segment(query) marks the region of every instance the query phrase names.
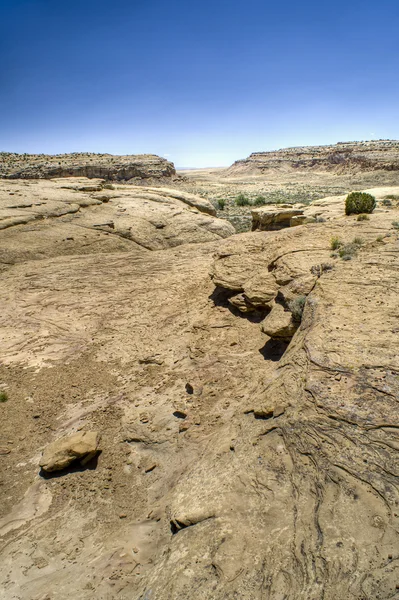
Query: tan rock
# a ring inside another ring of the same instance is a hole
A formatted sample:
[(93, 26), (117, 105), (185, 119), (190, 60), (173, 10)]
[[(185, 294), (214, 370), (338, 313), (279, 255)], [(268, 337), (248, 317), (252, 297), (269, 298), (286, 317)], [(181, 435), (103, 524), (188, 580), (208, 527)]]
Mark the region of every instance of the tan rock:
[(277, 205), (266, 208), (264, 207), (251, 210), (252, 220), (252, 230), (270, 231), (277, 230), (287, 227), (290, 227), (293, 217), (303, 215), (303, 209), (283, 208)]
[(262, 271), (254, 277), (245, 282), (243, 288), (245, 297), (249, 302), (255, 306), (262, 307), (270, 306), (270, 302), (274, 299), (277, 294), (279, 288), (273, 275), (266, 271)]
[(262, 321), (261, 330), (270, 337), (276, 339), (290, 339), (294, 334), (298, 328), (298, 324), (292, 318), (291, 312), (285, 310), (283, 306), (279, 304), (275, 304), (267, 317)]
[(231, 297), (228, 301), (229, 303), (243, 313), (250, 313), (255, 311), (256, 309), (254, 305), (249, 302), (246, 298), (244, 294), (238, 294), (236, 295)]
[(45, 471), (49, 472), (66, 469), (72, 462), (79, 460), (83, 465), (93, 458), (99, 451), (99, 446), (100, 436), (98, 432), (88, 431), (83, 431), (57, 440), (45, 448), (39, 466)]

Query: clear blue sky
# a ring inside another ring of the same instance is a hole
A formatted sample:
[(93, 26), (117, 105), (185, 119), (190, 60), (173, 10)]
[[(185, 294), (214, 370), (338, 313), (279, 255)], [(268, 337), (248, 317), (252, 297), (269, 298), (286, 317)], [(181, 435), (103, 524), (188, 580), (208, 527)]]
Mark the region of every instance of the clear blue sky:
[(295, 145), (322, 144), (357, 139), (399, 138), (399, 0), (201, 0), (112, 0), (0, 0), (0, 150), (36, 153), (56, 153), (78, 151), (108, 152), (117, 154), (150, 152), (166, 156), (178, 166), (223, 166), (256, 151)]

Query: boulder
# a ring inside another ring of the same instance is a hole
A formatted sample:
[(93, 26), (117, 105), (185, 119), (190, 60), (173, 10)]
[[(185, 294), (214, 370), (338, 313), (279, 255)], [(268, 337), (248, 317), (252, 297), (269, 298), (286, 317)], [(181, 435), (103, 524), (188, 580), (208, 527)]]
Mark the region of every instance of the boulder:
[(253, 305), (259, 307), (265, 307), (270, 306), (270, 302), (274, 300), (278, 292), (278, 286), (274, 277), (271, 273), (263, 271), (258, 273), (244, 284), (244, 294), (247, 300)]
[(98, 432), (88, 431), (83, 431), (72, 435), (58, 439), (46, 447), (41, 458), (39, 465), (44, 471), (49, 472), (61, 470), (65, 469), (73, 462), (78, 460), (83, 466), (100, 451), (99, 446), (100, 436)]
[(261, 330), (270, 337), (274, 339), (291, 339), (298, 327), (298, 323), (295, 322), (292, 317), (291, 312), (285, 310), (283, 306), (279, 304), (275, 304), (269, 314), (264, 320), (261, 325)]
[(271, 231), (280, 229), (291, 226), (291, 219), (296, 216), (303, 216), (303, 209), (285, 208), (275, 205), (273, 206), (263, 207), (251, 210), (252, 220), (252, 230)]

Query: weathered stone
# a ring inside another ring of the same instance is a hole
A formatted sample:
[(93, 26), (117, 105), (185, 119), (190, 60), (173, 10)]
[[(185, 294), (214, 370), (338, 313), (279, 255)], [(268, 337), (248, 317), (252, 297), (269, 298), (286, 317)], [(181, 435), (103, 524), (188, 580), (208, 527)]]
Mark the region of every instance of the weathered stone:
[(41, 459), (39, 465), (44, 471), (50, 472), (65, 469), (72, 463), (79, 460), (81, 464), (85, 464), (95, 456), (100, 451), (99, 446), (100, 436), (98, 432), (88, 431), (83, 431), (57, 440), (45, 448)]
[(303, 215), (303, 209), (286, 208), (282, 208), (275, 204), (274, 206), (255, 209), (251, 210), (252, 220), (252, 230), (270, 231), (279, 230), (286, 227), (290, 227), (293, 217)]
[(228, 300), (229, 303), (243, 313), (250, 313), (255, 311), (256, 307), (247, 300), (244, 294), (237, 294), (237, 295), (230, 297)]
[(283, 306), (279, 304), (275, 304), (267, 317), (262, 321), (261, 330), (270, 337), (274, 339), (290, 339), (294, 334), (298, 328), (298, 324), (292, 318), (291, 312), (285, 310)]
[(253, 305), (259, 307), (265, 307), (270, 306), (271, 301), (273, 301), (278, 291), (278, 286), (274, 277), (272, 274), (266, 271), (262, 271), (254, 277), (245, 282), (243, 287), (245, 298)]

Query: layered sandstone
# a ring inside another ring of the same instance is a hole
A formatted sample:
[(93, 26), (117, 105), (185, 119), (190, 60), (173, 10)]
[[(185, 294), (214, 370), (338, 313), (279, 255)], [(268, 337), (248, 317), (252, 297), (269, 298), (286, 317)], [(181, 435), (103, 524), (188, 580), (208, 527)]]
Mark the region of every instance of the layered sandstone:
[(399, 140), (379, 140), (377, 141), (353, 142), (344, 142), (333, 145), (319, 146), (310, 146), (287, 148), (265, 152), (254, 152), (248, 158), (236, 161), (227, 172), (230, 176), (248, 173), (266, 173), (270, 171), (304, 170), (317, 171), (330, 171), (342, 174), (349, 172), (358, 172), (379, 170), (388, 171), (399, 171)]
[(14, 179), (50, 179), (60, 177), (75, 177), (102, 178), (112, 181), (125, 181), (141, 179), (169, 179), (176, 174), (173, 163), (156, 155), (132, 155), (118, 156), (107, 154), (77, 153), (54, 155), (33, 155), (2, 152), (0, 156), (0, 177)]

